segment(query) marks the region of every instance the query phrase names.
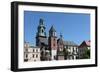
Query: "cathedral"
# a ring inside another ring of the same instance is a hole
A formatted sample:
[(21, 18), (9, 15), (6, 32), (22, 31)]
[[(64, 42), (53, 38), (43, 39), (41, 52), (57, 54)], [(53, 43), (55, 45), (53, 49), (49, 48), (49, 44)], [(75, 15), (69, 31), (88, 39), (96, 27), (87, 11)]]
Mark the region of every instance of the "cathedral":
[[(71, 46), (75, 48), (76, 51), (77, 47), (77, 43), (76, 45), (75, 43), (70, 41), (71, 42), (65, 41), (63, 39), (62, 34), (60, 34), (60, 38), (58, 38), (56, 34), (57, 34), (57, 33), (53, 25), (51, 27), (49, 30), (49, 34), (47, 37), (46, 32), (45, 28), (46, 29), (44, 22), (44, 20), (40, 18), (39, 23), (37, 30), (36, 37), (36, 46), (40, 47), (40, 52), (41, 50), (40, 55), (41, 53), (40, 57), (41, 61), (50, 60), (61, 60), (59, 59), (63, 60), (66, 59), (68, 55), (67, 54), (66, 47)], [(76, 60), (77, 55), (76, 53), (74, 57), (74, 54), (72, 58), (74, 59), (75, 58)]]

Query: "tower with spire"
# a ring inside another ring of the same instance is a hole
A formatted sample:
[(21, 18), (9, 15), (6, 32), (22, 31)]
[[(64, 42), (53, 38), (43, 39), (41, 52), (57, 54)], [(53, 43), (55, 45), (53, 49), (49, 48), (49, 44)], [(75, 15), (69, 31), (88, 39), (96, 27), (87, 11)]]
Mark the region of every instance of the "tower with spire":
[(54, 60), (56, 59), (57, 51), (57, 42), (56, 29), (55, 31), (54, 26), (51, 26), (50, 31), (49, 29), (49, 34), (48, 43), (51, 53), (51, 59)]
[(41, 46), (42, 44), (46, 44), (47, 38), (45, 29), (46, 29), (44, 22), (45, 21), (41, 18), (40, 17), (39, 24), (39, 25), (37, 29), (36, 40), (36, 46), (42, 47)]

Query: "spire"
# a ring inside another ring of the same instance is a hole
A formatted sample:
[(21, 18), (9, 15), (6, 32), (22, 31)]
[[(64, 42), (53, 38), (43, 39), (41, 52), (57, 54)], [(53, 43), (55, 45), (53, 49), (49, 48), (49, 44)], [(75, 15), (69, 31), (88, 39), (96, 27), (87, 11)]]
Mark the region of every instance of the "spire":
[(37, 35), (38, 36), (46, 36), (46, 31), (45, 30), (46, 28), (45, 27), (43, 18), (40, 18), (39, 21), (39, 25), (37, 29), (38, 30)]
[(39, 23), (40, 25), (44, 25), (44, 21), (43, 18), (40, 18)]
[(53, 25), (52, 25), (49, 31), (54, 32), (56, 32), (56, 30), (55, 30)]
[(55, 30), (53, 25), (52, 25), (49, 31), (49, 36), (56, 36), (56, 30)]

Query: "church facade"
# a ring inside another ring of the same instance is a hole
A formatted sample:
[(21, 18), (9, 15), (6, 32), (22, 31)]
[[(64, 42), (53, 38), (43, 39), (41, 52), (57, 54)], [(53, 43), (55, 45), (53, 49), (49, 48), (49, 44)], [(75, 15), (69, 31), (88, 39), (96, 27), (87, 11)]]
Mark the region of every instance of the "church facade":
[(39, 47), (36, 49), (40, 49), (39, 56), (41, 58), (37, 60), (44, 61), (59, 60), (65, 60), (69, 59), (67, 60), (76, 59), (78, 58), (78, 45), (72, 41), (65, 41), (63, 38), (62, 34), (61, 33), (59, 38), (57, 37), (57, 33), (53, 25), (51, 26), (48, 33), (50, 34), (48, 35), (47, 36), (46, 30), (45, 23), (44, 25), (44, 20), (40, 18), (38, 28), (37, 26), (36, 41), (36, 47)]

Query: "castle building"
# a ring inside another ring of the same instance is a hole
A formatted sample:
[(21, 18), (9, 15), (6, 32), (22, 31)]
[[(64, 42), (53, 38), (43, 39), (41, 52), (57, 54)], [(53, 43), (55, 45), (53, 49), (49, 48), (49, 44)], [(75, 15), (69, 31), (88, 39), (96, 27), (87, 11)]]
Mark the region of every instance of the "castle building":
[[(62, 35), (61, 33), (59, 39), (56, 34), (57, 34), (56, 30), (55, 30), (54, 26), (51, 26), (50, 31), (49, 29), (49, 34), (47, 37), (46, 33), (46, 29), (44, 21), (42, 18), (40, 18), (38, 28), (37, 26), (36, 41), (36, 45), (35, 47), (31, 46), (27, 45), (29, 44), (23, 44), (25, 45), (24, 49), (25, 47), (24, 51), (25, 49), (24, 54), (24, 61), (40, 61), (38, 60), (43, 61), (58, 60), (68, 60), (66, 59), (70, 60), (73, 59), (77, 59), (78, 53), (78, 48), (77, 44), (73, 43), (75, 42), (66, 41), (64, 40)], [(38, 57), (37, 55), (38, 53)], [(39, 51), (36, 51), (37, 50)]]

